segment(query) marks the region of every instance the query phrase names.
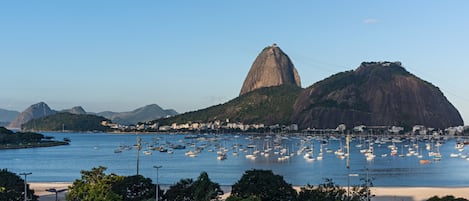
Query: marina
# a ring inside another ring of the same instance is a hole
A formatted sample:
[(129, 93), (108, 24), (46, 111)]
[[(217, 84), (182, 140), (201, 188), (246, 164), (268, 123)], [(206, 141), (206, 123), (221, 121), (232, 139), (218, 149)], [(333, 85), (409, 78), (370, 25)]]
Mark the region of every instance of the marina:
[[(319, 184), (328, 178), (341, 185), (363, 184), (363, 179), (370, 179), (375, 186), (439, 186), (462, 187), (469, 186), (468, 158), (469, 150), (466, 139), (461, 138), (431, 137), (361, 136), (350, 135), (348, 141), (346, 135), (329, 136), (325, 135), (289, 134), (250, 135), (240, 134), (138, 134), (80, 133), (42, 133), (57, 139), (70, 138), (70, 145), (65, 146), (29, 149), (0, 150), (0, 167), (15, 172), (33, 172), (27, 179), (37, 182), (72, 182), (80, 177), (80, 170), (88, 170), (93, 167), (104, 166), (108, 168), (107, 172), (122, 175), (132, 175), (136, 173), (137, 155), (139, 159), (139, 171), (143, 176), (156, 179), (155, 165), (161, 165), (159, 181), (164, 184), (173, 184), (184, 178), (196, 178), (201, 172), (206, 171), (212, 180), (223, 185), (233, 185), (247, 169), (269, 169), (282, 176), (288, 182), (294, 185)], [(140, 152), (137, 147), (137, 138), (141, 138)]]

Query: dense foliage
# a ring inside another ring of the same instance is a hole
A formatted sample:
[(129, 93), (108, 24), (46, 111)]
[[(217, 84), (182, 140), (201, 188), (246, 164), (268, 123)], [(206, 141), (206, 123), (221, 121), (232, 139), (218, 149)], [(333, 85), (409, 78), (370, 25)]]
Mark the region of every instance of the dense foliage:
[(286, 125), (290, 124), (290, 117), (293, 111), (293, 105), (296, 99), (303, 89), (293, 85), (283, 85), (281, 86), (262, 88), (245, 94), (234, 99), (226, 103), (214, 106), (194, 112), (190, 112), (168, 118), (156, 120), (161, 125), (170, 125), (173, 123), (200, 122), (211, 122), (217, 120), (225, 121), (227, 118), (232, 122), (241, 122), (245, 124), (262, 123), (269, 125), (274, 124), (282, 124)]
[(456, 198), (453, 196), (448, 195), (448, 196), (443, 197), (441, 198), (437, 196), (432, 197), (427, 200), (428, 201), (468, 201), (467, 199), (463, 198)]
[(26, 132), (16, 132), (16, 133), (3, 127), (0, 127), (0, 144), (6, 144), (13, 143), (11, 144), (22, 143), (30, 143), (37, 142), (41, 141), (44, 137), (44, 135), (38, 133)]
[(75, 180), (69, 190), (68, 194), (66, 195), (66, 199), (70, 201), (93, 201), (97, 200), (104, 201), (119, 201), (123, 200), (123, 196), (116, 193), (111, 190), (113, 186), (118, 182), (123, 180), (125, 177), (115, 175), (113, 174), (107, 175), (103, 172), (108, 168), (100, 166), (89, 171), (82, 170), (80, 173), (82, 174), (81, 179)]
[(316, 188), (310, 185), (302, 187), (297, 200), (306, 201), (319, 201), (323, 200), (336, 201), (369, 201), (375, 196), (371, 194), (370, 188), (372, 185), (369, 179), (367, 182), (366, 179), (364, 185), (356, 186), (352, 186), (349, 192), (344, 188), (337, 185), (333, 183), (332, 179), (325, 179), (325, 183), (320, 185)]
[(235, 196), (231, 196), (227, 198), (226, 201), (261, 201), (261, 199), (260, 198), (255, 196), (251, 196), (247, 198), (243, 198)]
[[(24, 180), (19, 176), (11, 172), (10, 173), (7, 169), (3, 169), (1, 170), (0, 171), (0, 200), (5, 201), (17, 201), (24, 200)], [(28, 184), (27, 188), (28, 194), (28, 198), (33, 201), (37, 201), (38, 196), (34, 195), (34, 190), (31, 190)]]
[(331, 179), (326, 179), (324, 184), (314, 187), (310, 185), (301, 188), (299, 194), (293, 189), (291, 185), (285, 182), (282, 176), (276, 175), (269, 170), (248, 170), (237, 183), (232, 186), (232, 191), (231, 196), (226, 200), (229, 201), (289, 201), (295, 200), (302, 201), (321, 201), (325, 200), (334, 201), (369, 201), (373, 196), (371, 193), (370, 188), (372, 185), (371, 180), (362, 179), (364, 184), (357, 186), (352, 186), (348, 193), (346, 188), (341, 187), (333, 183)]
[(208, 201), (212, 200), (217, 199), (218, 195), (223, 194), (219, 184), (211, 181), (208, 176), (207, 172), (202, 172), (195, 182), (191, 179), (183, 179), (174, 185), (170, 187), (164, 196), (164, 199), (170, 201)]
[(22, 130), (35, 130), (56, 131), (60, 131), (64, 130), (71, 131), (105, 131), (109, 129), (101, 125), (101, 122), (107, 120), (106, 118), (94, 115), (82, 114), (73, 114), (63, 112), (65, 113), (59, 113), (51, 115), (37, 119), (32, 120), (22, 125)]
[(296, 190), (293, 189), (292, 185), (285, 182), (282, 176), (273, 174), (272, 170), (247, 170), (239, 181), (232, 186), (231, 196), (236, 197), (231, 200), (244, 199), (254, 199), (254, 197), (258, 198), (263, 201), (279, 201), (296, 200), (297, 194)]
[(175, 184), (171, 186), (170, 187), (166, 192), (164, 196), (164, 200), (172, 200), (177, 201), (194, 200), (193, 195), (193, 188), (192, 183), (193, 185), (193, 179), (187, 179), (189, 178), (185, 179), (182, 179)]
[(152, 184), (152, 180), (144, 177), (140, 175), (135, 175), (133, 176), (129, 176), (125, 177), (121, 180), (119, 180), (111, 186), (112, 191), (121, 196), (123, 201), (140, 201), (146, 199), (150, 199), (154, 197), (155, 191), (155, 185)]
[[(302, 187), (298, 192), (289, 184), (285, 182), (282, 176), (273, 174), (272, 170), (257, 170), (255, 169), (246, 171), (238, 182), (233, 185), (231, 195), (225, 201), (322, 201), (326, 200), (331, 201), (370, 201), (374, 196), (369, 188), (373, 186), (371, 179), (361, 179), (364, 184), (351, 186), (348, 192), (346, 187), (337, 186), (331, 179), (325, 179), (325, 183), (321, 184), (316, 187), (309, 185)], [(105, 167), (100, 166), (89, 171), (81, 171), (82, 177), (74, 182), (70, 188), (66, 198), (70, 201), (136, 201), (140, 200), (145, 201), (155, 200), (155, 185), (153, 185), (151, 179), (140, 176), (120, 176), (113, 174), (108, 175), (104, 173)], [(171, 187), (165, 192), (159, 189), (160, 200), (169, 201), (207, 201), (218, 200), (223, 193), (218, 183), (212, 182), (206, 172), (202, 172), (196, 180), (190, 179), (182, 179)], [(15, 174), (2, 170), (0, 174), (0, 200), (14, 201), (4, 196), (21, 195), (24, 182)], [(467, 199), (450, 196), (446, 196), (441, 198), (434, 196), (428, 201), (468, 201)], [(30, 190), (29, 195), (35, 192)]]
[[(151, 179), (138, 175), (125, 177), (112, 174), (105, 174), (104, 171), (108, 168), (100, 166), (89, 171), (81, 171), (82, 177), (74, 182), (72, 186), (69, 188), (69, 192), (66, 197), (69, 201), (130, 201), (155, 200), (156, 186), (152, 184)], [(168, 189), (166, 193), (159, 188), (159, 195), (161, 200), (176, 201), (209, 201), (217, 198), (221, 194), (223, 194), (219, 184), (211, 181), (206, 172), (202, 172), (195, 182), (191, 179), (183, 179)]]

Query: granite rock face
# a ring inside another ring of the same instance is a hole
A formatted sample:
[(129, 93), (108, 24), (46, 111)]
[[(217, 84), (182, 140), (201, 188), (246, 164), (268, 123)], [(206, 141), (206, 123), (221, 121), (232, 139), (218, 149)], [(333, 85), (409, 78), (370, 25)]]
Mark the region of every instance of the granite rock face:
[(297, 71), (289, 57), (275, 44), (265, 48), (262, 51), (257, 57), (252, 65), (240, 91), (240, 95), (244, 94), (257, 89), (265, 87), (277, 86), (285, 84), (291, 84), (296, 86), (301, 87), (300, 77)]
[(65, 112), (73, 114), (87, 114), (85, 110), (80, 106), (74, 106), (76, 107), (72, 107), (71, 109), (62, 110), (61, 112)]
[(29, 107), (18, 115), (9, 125), (8, 127), (11, 128), (21, 128), (21, 125), (31, 120), (36, 119), (54, 114), (57, 112), (55, 111), (50, 109), (48, 105), (43, 102), (39, 102), (41, 103), (34, 104)]
[(388, 126), (392, 125), (409, 127), (416, 125), (422, 125), (434, 128), (444, 128), (463, 125), (462, 117), (457, 110), (447, 99), (439, 89), (430, 83), (420, 79), (403, 68), (400, 62), (364, 62), (356, 70), (339, 73), (314, 84), (303, 91), (295, 102), (294, 111), (291, 118), (292, 122), (297, 123), (300, 128), (334, 128), (341, 124), (351, 127), (360, 125), (375, 126)]

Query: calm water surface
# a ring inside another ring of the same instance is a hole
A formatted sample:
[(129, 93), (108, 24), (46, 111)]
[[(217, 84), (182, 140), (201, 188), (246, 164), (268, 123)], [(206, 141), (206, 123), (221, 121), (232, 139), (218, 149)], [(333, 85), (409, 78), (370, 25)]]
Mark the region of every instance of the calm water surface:
[[(309, 162), (304, 159), (303, 154), (298, 155), (297, 151), (301, 145), (313, 148), (316, 157), (324, 140), (310, 138), (312, 144), (308, 143), (304, 144), (304, 136), (287, 137), (244, 135), (225, 134), (216, 136), (210, 135), (203, 135), (198, 139), (187, 139), (186, 135), (174, 134), (142, 134), (142, 149), (140, 153), (140, 174), (156, 180), (156, 169), (152, 166), (157, 165), (163, 166), (159, 171), (159, 181), (163, 184), (173, 184), (184, 178), (196, 178), (202, 171), (206, 171), (212, 180), (223, 185), (231, 185), (238, 181), (244, 172), (251, 169), (268, 169), (283, 176), (286, 181), (294, 185), (317, 184), (322, 183), (324, 178), (331, 178), (336, 183), (346, 186), (348, 172), (345, 160), (339, 158), (333, 153), (326, 153), (326, 149), (334, 151), (345, 145), (345, 139), (337, 140), (330, 139), (327, 144), (322, 145), (324, 160)], [(48, 182), (70, 182), (80, 178), (80, 170), (89, 170), (93, 167), (104, 166), (108, 168), (107, 173), (115, 173), (121, 175), (136, 175), (136, 164), (137, 152), (135, 147), (137, 136), (134, 134), (43, 133), (48, 136), (53, 136), (59, 139), (66, 137), (72, 140), (70, 145), (57, 147), (10, 150), (0, 150), (0, 168), (6, 168), (13, 172), (32, 172), (27, 181)], [(414, 151), (423, 155), (423, 159), (431, 160), (426, 149), (426, 142), (432, 145), (431, 151), (438, 152), (434, 142), (425, 141), (394, 143), (399, 150), (396, 156), (390, 156), (389, 142), (384, 144), (373, 144), (375, 159), (368, 162), (360, 150), (368, 147), (370, 143), (363, 139), (355, 138), (351, 143), (350, 173), (354, 176), (349, 177), (351, 184), (361, 184), (360, 178), (373, 178), (374, 186), (469, 186), (469, 160), (463, 159), (468, 153), (469, 148), (461, 152), (455, 149), (457, 139), (451, 139), (442, 142), (439, 151), (442, 156), (441, 161), (433, 161), (429, 164), (420, 164), (418, 156), (409, 156), (399, 157), (398, 155), (407, 155), (409, 147), (414, 147)], [(146, 155), (142, 152), (152, 145), (156, 146), (165, 145), (169, 143), (185, 145), (187, 149), (179, 150), (174, 149), (172, 154), (152, 150), (152, 155)], [(244, 157), (256, 150), (261, 151), (267, 148), (275, 148), (274, 140), (283, 147), (277, 150), (271, 150), (269, 158), (259, 154), (255, 160)], [(217, 160), (218, 147), (225, 147), (229, 149), (226, 160)], [(283, 148), (286, 153), (296, 155), (287, 160), (279, 161), (275, 152), (280, 152)], [(195, 157), (189, 157), (184, 154), (188, 151), (195, 150), (195, 146), (205, 148)], [(120, 153), (113, 153), (123, 145), (131, 146), (132, 150), (124, 150)], [(239, 152), (237, 158), (231, 154), (235, 151)], [(458, 154), (458, 157), (450, 157), (451, 153)], [(256, 148), (247, 148), (248, 143)], [(236, 144), (242, 144), (237, 148), (232, 147)], [(364, 144), (361, 148), (356, 144)]]

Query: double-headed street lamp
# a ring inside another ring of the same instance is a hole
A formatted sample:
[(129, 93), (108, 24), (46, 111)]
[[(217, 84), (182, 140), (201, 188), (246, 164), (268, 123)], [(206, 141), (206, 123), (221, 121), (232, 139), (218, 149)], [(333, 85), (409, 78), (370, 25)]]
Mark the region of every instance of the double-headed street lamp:
[(156, 182), (157, 180), (156, 184), (157, 182), (156, 187), (156, 192), (155, 201), (159, 201), (159, 169), (163, 167), (160, 165), (159, 166), (156, 165), (152, 167), (157, 169), (157, 175)]
[(68, 190), (66, 189), (62, 189), (58, 190), (54, 188), (50, 188), (52, 189), (46, 189), (46, 191), (50, 192), (55, 193), (56, 197), (55, 195), (56, 199), (54, 200), (58, 201), (58, 193), (63, 192)]
[(25, 176), (24, 177), (24, 201), (27, 201), (28, 200), (27, 195), (27, 175), (31, 175), (32, 173), (30, 172), (28, 173), (20, 173), (19, 175)]

